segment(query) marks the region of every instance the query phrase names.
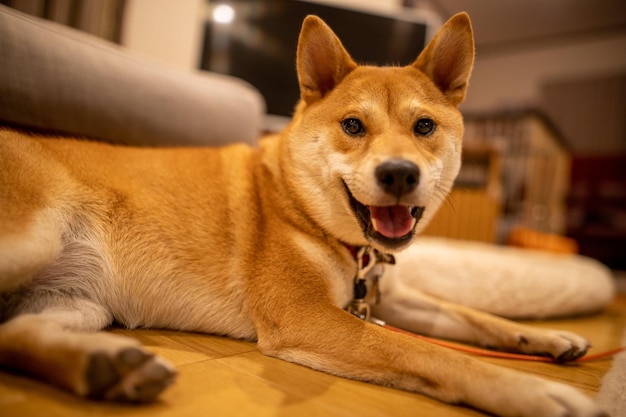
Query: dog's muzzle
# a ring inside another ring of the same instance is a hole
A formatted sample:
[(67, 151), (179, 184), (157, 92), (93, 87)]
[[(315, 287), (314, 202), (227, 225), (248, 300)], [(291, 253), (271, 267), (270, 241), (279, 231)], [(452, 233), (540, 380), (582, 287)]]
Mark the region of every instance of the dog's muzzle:
[[(376, 206), (368, 206), (358, 201), (353, 195), (346, 183), (344, 182), (351, 206), (366, 238), (371, 241), (376, 241), (389, 248), (395, 248), (403, 245), (413, 237), (416, 225), (421, 218), (425, 207), (404, 205)], [(420, 173), (418, 167), (410, 161), (402, 160), (392, 160), (379, 165), (374, 172), (378, 186), (386, 193), (395, 197), (396, 201), (400, 201), (401, 197), (412, 192), (418, 186)]]

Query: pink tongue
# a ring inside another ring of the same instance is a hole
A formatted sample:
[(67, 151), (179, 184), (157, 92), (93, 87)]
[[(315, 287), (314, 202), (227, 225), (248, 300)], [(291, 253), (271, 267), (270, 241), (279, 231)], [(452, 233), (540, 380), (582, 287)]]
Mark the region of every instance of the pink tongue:
[(395, 238), (407, 235), (411, 230), (413, 226), (413, 218), (408, 207), (399, 205), (397, 206), (380, 207), (372, 206), (369, 207), (372, 221), (375, 225), (376, 230), (382, 235), (389, 238)]

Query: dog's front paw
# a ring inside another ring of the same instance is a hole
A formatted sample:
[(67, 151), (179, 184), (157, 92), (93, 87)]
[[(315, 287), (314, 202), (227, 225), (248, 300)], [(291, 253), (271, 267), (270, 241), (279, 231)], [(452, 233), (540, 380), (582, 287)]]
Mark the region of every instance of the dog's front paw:
[(586, 354), (587, 350), (591, 345), (586, 339), (572, 332), (553, 330), (538, 330), (529, 334), (524, 334), (520, 335), (520, 348), (524, 353), (535, 354), (546, 354), (554, 358), (560, 362), (565, 362), (572, 361)]
[(174, 381), (176, 372), (172, 366), (160, 358), (138, 346), (127, 346), (117, 350), (98, 350), (89, 354), (87, 368), (85, 373), (87, 396), (94, 399), (112, 401), (149, 402), (155, 400), (158, 395)]
[(531, 409), (527, 415), (535, 417), (543, 416), (550, 417), (608, 417), (591, 399), (583, 395), (573, 388), (562, 384), (546, 381), (545, 384), (538, 384), (535, 388), (540, 394), (532, 400), (529, 405)]
[(558, 331), (553, 331), (549, 333), (555, 340), (555, 349), (549, 353), (560, 362), (566, 362), (574, 360), (585, 355), (591, 344), (584, 338), (572, 332)]

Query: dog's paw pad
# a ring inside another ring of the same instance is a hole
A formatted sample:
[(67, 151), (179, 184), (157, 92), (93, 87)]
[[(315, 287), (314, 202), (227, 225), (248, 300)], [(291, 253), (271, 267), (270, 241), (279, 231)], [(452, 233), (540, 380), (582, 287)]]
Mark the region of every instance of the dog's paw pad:
[(86, 375), (89, 398), (113, 401), (147, 402), (154, 401), (160, 393), (172, 383), (176, 376), (176, 372), (170, 364), (139, 347), (128, 347), (114, 354), (98, 351), (90, 355)]
[(530, 354), (535, 354), (551, 356), (559, 362), (568, 362), (573, 361), (585, 355), (590, 345), (586, 339), (572, 332), (553, 330), (531, 329), (526, 329), (523, 335), (519, 335), (517, 347), (519, 351)]

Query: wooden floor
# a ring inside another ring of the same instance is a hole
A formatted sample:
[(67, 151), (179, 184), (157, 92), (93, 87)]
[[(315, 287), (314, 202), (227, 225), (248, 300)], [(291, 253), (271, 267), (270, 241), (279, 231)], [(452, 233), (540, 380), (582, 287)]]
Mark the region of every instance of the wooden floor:
[[(114, 405), (79, 400), (59, 390), (17, 375), (0, 372), (0, 416), (11, 417), (44, 416), (48, 417), (97, 416), (111, 415), (127, 417), (154, 416), (324, 416), (420, 416), (424, 417), (479, 416), (484, 415), (474, 410), (446, 405), (423, 396), (339, 378), (264, 356), (257, 351), (254, 344), (198, 334), (145, 330), (135, 331), (113, 330), (117, 333), (130, 334), (139, 339), (150, 349), (166, 358), (176, 365), (180, 374), (177, 383), (163, 394), (160, 403), (144, 406)], [(590, 354), (617, 347), (626, 326), (626, 296), (622, 295), (604, 312), (594, 316), (531, 324), (540, 327), (551, 327), (574, 331), (588, 338), (595, 345)], [(508, 367), (522, 370), (573, 385), (592, 396), (597, 392), (601, 379), (611, 365), (611, 359), (569, 366), (498, 359), (484, 359)]]

